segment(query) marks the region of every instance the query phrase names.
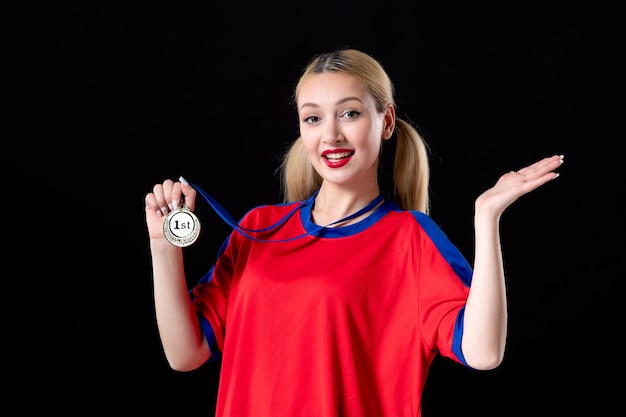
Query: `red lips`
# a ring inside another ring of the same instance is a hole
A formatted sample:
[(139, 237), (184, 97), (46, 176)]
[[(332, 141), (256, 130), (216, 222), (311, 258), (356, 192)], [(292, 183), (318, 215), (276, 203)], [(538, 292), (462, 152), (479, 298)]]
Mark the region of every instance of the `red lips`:
[(350, 160), (354, 152), (348, 149), (334, 149), (330, 150), (325, 150), (322, 154), (323, 159), (326, 165), (331, 168), (338, 168), (343, 166), (347, 164)]

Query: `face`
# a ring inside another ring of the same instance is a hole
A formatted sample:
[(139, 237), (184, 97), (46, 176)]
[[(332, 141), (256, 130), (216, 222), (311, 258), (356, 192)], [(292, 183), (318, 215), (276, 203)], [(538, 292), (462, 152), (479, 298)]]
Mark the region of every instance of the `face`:
[(393, 131), (394, 110), (391, 104), (383, 114), (376, 111), (374, 100), (362, 83), (356, 79), (346, 74), (333, 72), (312, 75), (301, 87), (297, 101), (301, 138), (314, 168), (324, 180), (341, 185), (357, 186), (361, 183), (370, 183), (377, 180), (378, 160), (381, 140), (390, 138)]

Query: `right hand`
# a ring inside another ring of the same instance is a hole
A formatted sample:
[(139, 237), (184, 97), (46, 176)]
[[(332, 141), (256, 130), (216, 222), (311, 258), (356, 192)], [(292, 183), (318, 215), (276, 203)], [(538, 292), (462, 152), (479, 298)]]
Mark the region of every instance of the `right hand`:
[(145, 195), (145, 206), (146, 222), (150, 239), (165, 239), (163, 231), (163, 226), (164, 220), (168, 213), (180, 207), (183, 202), (188, 209), (193, 211), (195, 207), (196, 190), (181, 177), (181, 181), (174, 181), (168, 178), (161, 183), (154, 184), (153, 191)]

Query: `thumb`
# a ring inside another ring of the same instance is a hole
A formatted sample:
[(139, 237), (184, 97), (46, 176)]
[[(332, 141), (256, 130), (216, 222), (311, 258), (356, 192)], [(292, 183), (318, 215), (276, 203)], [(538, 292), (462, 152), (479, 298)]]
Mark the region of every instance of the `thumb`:
[(196, 192), (195, 188), (183, 177), (180, 175), (179, 180), (181, 184), (181, 190), (183, 197), (183, 201), (181, 201), (181, 205), (185, 204), (184, 205), (192, 211), (194, 211), (195, 207)]

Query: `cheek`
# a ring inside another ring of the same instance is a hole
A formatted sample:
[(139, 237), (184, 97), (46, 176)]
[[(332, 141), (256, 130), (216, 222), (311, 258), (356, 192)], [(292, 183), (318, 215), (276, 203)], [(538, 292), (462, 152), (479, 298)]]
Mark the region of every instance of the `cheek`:
[(358, 142), (359, 146), (366, 148), (378, 147), (381, 145), (382, 137), (382, 130), (378, 129), (377, 126), (365, 125), (359, 127), (358, 131), (355, 130), (353, 133), (354, 143)]

